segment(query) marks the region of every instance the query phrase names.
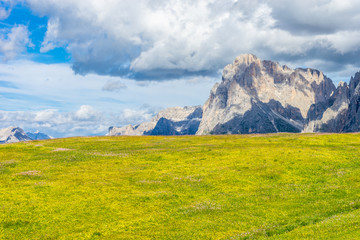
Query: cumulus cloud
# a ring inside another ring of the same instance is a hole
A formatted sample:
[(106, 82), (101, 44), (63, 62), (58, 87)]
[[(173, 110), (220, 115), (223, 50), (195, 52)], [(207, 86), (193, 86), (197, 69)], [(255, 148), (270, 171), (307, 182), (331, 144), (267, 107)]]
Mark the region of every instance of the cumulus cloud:
[(95, 109), (91, 106), (87, 105), (82, 105), (77, 111), (71, 112), (61, 112), (56, 109), (49, 109), (41, 111), (0, 111), (0, 128), (5, 128), (11, 126), (17, 126), (21, 127), (26, 131), (34, 131), (39, 130), (52, 136), (57, 137), (81, 136), (88, 135), (104, 135), (107, 131), (109, 127), (114, 125), (119, 126), (130, 124), (134, 124), (150, 120), (154, 115), (153, 109), (149, 107), (143, 107), (139, 109), (125, 109), (116, 114), (110, 115)]
[(107, 75), (127, 76), (138, 80), (151, 79), (156, 80), (174, 78), (190, 75), (210, 75), (222, 68), (233, 60), (238, 54), (246, 52), (254, 53), (263, 58), (287, 62), (292, 61), (324, 60), (342, 64), (360, 65), (360, 60), (352, 55), (359, 55), (360, 13), (359, 14), (360, 2), (355, 0), (296, 0), (292, 1), (282, 0), (202, 0), (192, 1), (164, 0), (151, 1), (147, 0), (132, 1), (128, 0), (119, 1), (115, 0), (98, 1), (92, 0), (75, 1), (69, 0), (26, 0), (32, 9), (39, 15), (49, 17), (48, 28), (42, 47), (43, 52), (59, 47), (65, 47), (71, 52), (74, 59), (73, 70), (79, 74), (95, 73)]
[[(116, 77), (112, 77), (90, 74), (86, 76), (76, 75), (71, 69), (69, 64), (45, 64), (28, 61), (21, 60), (4, 63), (0, 63), (0, 74), (2, 77), (0, 83), (0, 110), (20, 110), (36, 112), (41, 112), (41, 115), (37, 116), (38, 120), (45, 115), (50, 115), (52, 118), (57, 119), (57, 111), (44, 109), (61, 109), (62, 112), (77, 112), (77, 118), (95, 118), (96, 114), (93, 110), (97, 111), (100, 109), (103, 115), (114, 115), (113, 120), (105, 125), (122, 125), (123, 121), (122, 119), (130, 119), (130, 113), (124, 118), (123, 111), (125, 109), (130, 112), (140, 108), (137, 112), (140, 117), (142, 115), (147, 116), (157, 112), (153, 109), (141, 107), (144, 103), (157, 108), (158, 110), (166, 107), (199, 105), (204, 103), (209, 96), (209, 92), (215, 82), (221, 80), (221, 75), (214, 77), (191, 77), (177, 80), (157, 82), (151, 81), (137, 81)], [(102, 89), (106, 83), (110, 83), (112, 89), (127, 86), (126, 90), (119, 89), (120, 93), (116, 91), (103, 91)], [(134, 117), (133, 120), (124, 123), (138, 123), (140, 118)], [(74, 108), (80, 108), (75, 111)]]
[(31, 47), (32, 45), (31, 41), (29, 38), (30, 33), (29, 32), (26, 26), (22, 25), (17, 25), (19, 26), (15, 26), (10, 29), (1, 29), (0, 32), (0, 53), (5, 61), (15, 58), (19, 53), (25, 52), (27, 47)]
[(99, 119), (100, 117), (99, 112), (95, 110), (92, 106), (86, 105), (82, 105), (79, 110), (75, 112), (75, 118), (76, 120), (80, 120), (85, 121), (83, 120), (91, 121), (95, 121)]
[(28, 130), (40, 130), (53, 136), (69, 136), (84, 135), (84, 133), (92, 134), (96, 135), (105, 131), (107, 127), (102, 124), (102, 116), (100, 112), (96, 112), (89, 106), (81, 106), (79, 110), (75, 112), (60, 112), (56, 109), (49, 109), (41, 111), (0, 111), (1, 127), (2, 128), (12, 125), (16, 125)]

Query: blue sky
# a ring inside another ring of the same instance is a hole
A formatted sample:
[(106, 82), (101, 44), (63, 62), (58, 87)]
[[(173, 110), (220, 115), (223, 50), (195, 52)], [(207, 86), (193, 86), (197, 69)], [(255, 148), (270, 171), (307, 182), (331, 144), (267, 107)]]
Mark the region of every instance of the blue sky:
[[(10, 3), (8, 8), (10, 12), (9, 16), (1, 20), (1, 29), (5, 31), (10, 31), (13, 27), (18, 25), (22, 25), (26, 26), (30, 34), (31, 46), (27, 46), (26, 52), (27, 56), (26, 57), (37, 62), (41, 62), (50, 64), (53, 63), (62, 63), (71, 61), (71, 54), (67, 52), (65, 48), (57, 48), (44, 54), (40, 54), (40, 48), (45, 36), (47, 30), (47, 26), (48, 18), (45, 16), (40, 16), (33, 14), (30, 8), (25, 4), (16, 4), (11, 7)], [(3, 2), (2, 6), (7, 5)]]
[(99, 1), (93, 0), (0, 0), (0, 128), (16, 125), (30, 131), (40, 130), (56, 137), (82, 135), (101, 135), (106, 133), (108, 127), (135, 124), (149, 119), (159, 110), (170, 106), (203, 105), (214, 83), (220, 81), (222, 68), (242, 53), (252, 53), (263, 59), (270, 59), (292, 67), (310, 67), (320, 69), (336, 83), (346, 81), (360, 69), (360, 16), (359, 12), (360, 2), (355, 0), (296, 0), (292, 1), (278, 0), (199, 0), (195, 1), (163, 0), (150, 1), (110, 0)]

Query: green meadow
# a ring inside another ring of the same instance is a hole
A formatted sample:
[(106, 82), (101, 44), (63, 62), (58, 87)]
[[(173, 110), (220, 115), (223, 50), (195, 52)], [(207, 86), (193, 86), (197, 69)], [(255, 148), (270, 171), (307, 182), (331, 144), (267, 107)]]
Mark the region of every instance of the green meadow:
[(59, 139), (0, 145), (0, 239), (230, 239), (360, 239), (360, 134), (273, 134), (261, 135), (122, 137), (99, 137)]

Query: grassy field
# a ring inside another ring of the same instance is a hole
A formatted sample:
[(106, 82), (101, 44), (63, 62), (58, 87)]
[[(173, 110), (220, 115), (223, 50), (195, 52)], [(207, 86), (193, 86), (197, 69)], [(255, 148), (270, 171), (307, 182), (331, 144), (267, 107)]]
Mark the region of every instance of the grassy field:
[(305, 134), (278, 134), (274, 135), (191, 136), (177, 137), (108, 137), (74, 138), (1, 145), (0, 150), (0, 239), (360, 239), (360, 134), (325, 135)]

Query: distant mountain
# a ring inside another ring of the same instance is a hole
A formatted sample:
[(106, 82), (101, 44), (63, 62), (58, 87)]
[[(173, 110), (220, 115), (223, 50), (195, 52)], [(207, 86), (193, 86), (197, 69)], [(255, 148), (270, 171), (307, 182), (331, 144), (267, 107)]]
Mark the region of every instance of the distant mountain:
[(27, 136), (25, 132), (21, 128), (17, 127), (7, 127), (9, 128), (0, 129), (0, 144), (5, 143), (13, 143), (23, 141), (28, 141), (33, 140)]
[(49, 139), (53, 138), (44, 133), (42, 133), (38, 131), (37, 131), (33, 133), (29, 132), (26, 132), (27, 136), (33, 140), (43, 140)]
[[(273, 133), (278, 132), (355, 132), (360, 131), (360, 72), (351, 78), (349, 85), (342, 83), (336, 88), (331, 80), (318, 70), (309, 68), (305, 69), (300, 68), (292, 69), (286, 66), (282, 66), (276, 62), (262, 60), (251, 54), (244, 54), (237, 57), (233, 63), (226, 66), (223, 71), (222, 81), (214, 86), (207, 101), (202, 107), (171, 108), (163, 110), (149, 123), (143, 123), (134, 127), (130, 125), (122, 128), (110, 128), (108, 135), (143, 135), (224, 134)], [(177, 114), (180, 118), (174, 118)]]
[(197, 132), (202, 116), (202, 110), (201, 106), (196, 106), (194, 107), (175, 107), (166, 109), (161, 111), (149, 122), (142, 123), (138, 125), (134, 126), (130, 125), (122, 127), (110, 127), (107, 135), (111, 136), (128, 135), (193, 135)]
[(12, 143), (24, 141), (39, 140), (51, 139), (51, 137), (45, 134), (38, 131), (34, 133), (29, 132), (25, 133), (24, 130), (18, 127), (7, 127), (9, 128), (0, 129), (0, 144), (7, 143)]

